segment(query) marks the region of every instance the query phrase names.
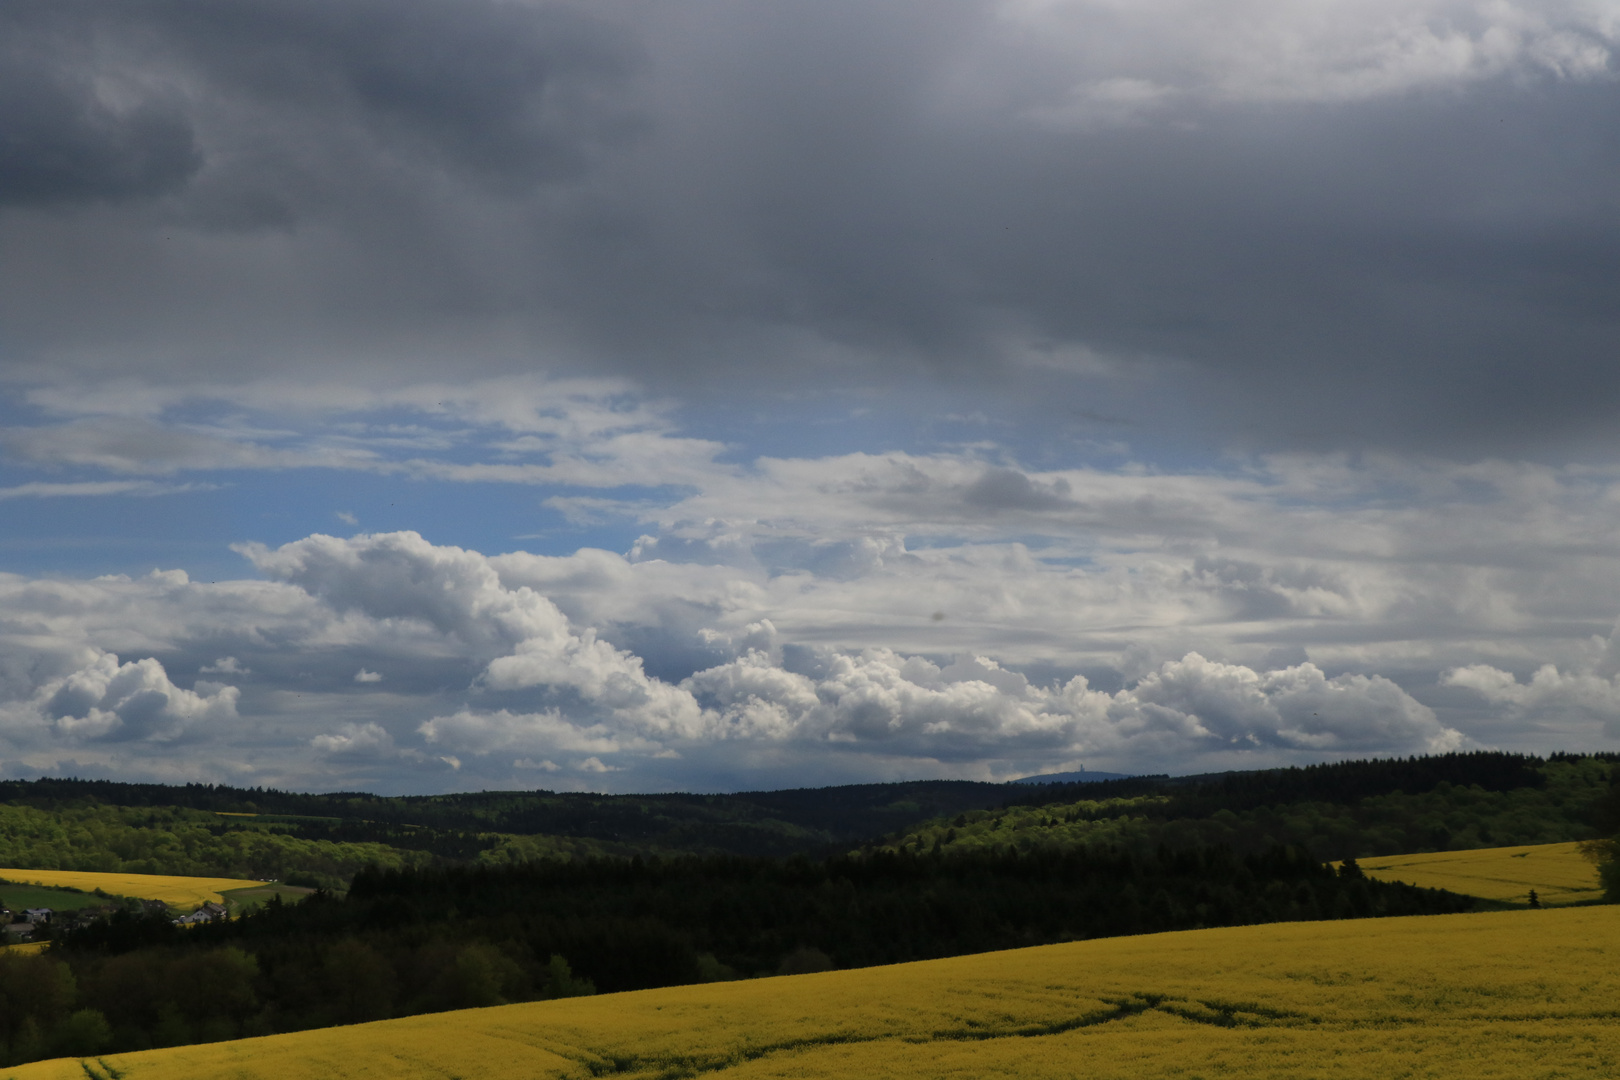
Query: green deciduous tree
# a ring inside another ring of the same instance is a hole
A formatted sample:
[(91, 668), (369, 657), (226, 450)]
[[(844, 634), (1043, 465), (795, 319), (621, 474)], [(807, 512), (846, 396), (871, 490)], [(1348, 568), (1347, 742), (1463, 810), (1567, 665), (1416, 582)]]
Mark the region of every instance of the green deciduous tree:
[(101, 1053), (110, 1045), (112, 1038), (112, 1029), (105, 1016), (98, 1010), (91, 1008), (84, 1008), (75, 1011), (62, 1020), (54, 1032), (51, 1042), (54, 1051), (64, 1056), (84, 1057)]

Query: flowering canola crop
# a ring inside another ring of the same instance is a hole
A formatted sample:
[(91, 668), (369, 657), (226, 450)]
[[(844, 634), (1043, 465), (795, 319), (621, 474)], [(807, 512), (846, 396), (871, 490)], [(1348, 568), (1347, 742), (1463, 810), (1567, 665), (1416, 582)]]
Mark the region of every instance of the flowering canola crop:
[(1603, 891), (1595, 864), (1578, 852), (1579, 843), (1564, 843), (1458, 851), (1362, 859), (1359, 864), (1367, 875), (1385, 880), (1400, 881), (1426, 888), (1439, 888), (1492, 900), (1525, 903), (1532, 888), (1543, 905), (1556, 905), (1601, 899)]
[(259, 882), (239, 879), (10, 868), (0, 868), (0, 879), (20, 883), (67, 887), (91, 892), (99, 888), (112, 895), (159, 900), (176, 907), (195, 908), (205, 901), (224, 902), (220, 892), (259, 886)]
[(641, 1080), (711, 1076), (719, 1080), (834, 1077), (961, 1078), (1253, 1078), (1613, 1077), (1620, 1067), (1620, 906), (1371, 920), (1278, 924), (1098, 940), (892, 966), (531, 1003), (93, 1059), (39, 1062), (0, 1073), (16, 1080), (315, 1080), (376, 1080), (584, 1078), (609, 1074)]

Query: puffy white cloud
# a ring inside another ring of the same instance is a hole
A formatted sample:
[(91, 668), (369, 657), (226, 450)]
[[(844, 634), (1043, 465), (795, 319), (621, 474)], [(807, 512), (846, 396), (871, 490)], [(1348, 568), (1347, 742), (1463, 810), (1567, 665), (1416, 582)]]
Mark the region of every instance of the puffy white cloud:
[(388, 757), (395, 753), (395, 743), (389, 732), (374, 721), (361, 724), (345, 724), (336, 732), (320, 734), (310, 740), (311, 747), (323, 754), (337, 756)]
[(512, 655), (493, 660), (487, 667), (482, 685), (495, 690), (516, 690), (538, 687), (572, 690), (588, 708), (603, 710), (645, 732), (692, 737), (702, 733), (704, 718), (689, 694), (645, 674), (641, 658), (598, 639), (589, 628), (581, 633), (523, 640)]
[(526, 585), (507, 589), (489, 560), (474, 551), (432, 545), (415, 532), (340, 538), (318, 535), (271, 550), (255, 545), (244, 549), (260, 569), (305, 590), (342, 612), (354, 610), (377, 620), (407, 620), (423, 623), (463, 644), (472, 655), (492, 655), (480, 681), (487, 690), (512, 691), (537, 688), (571, 691), (586, 710), (600, 710), (646, 730), (695, 736), (703, 718), (688, 694), (646, 675), (640, 658), (599, 639), (591, 627), (576, 632), (555, 604)]
[(984, 657), (964, 658), (946, 666), (884, 650), (866, 650), (859, 654), (822, 656), (813, 675), (786, 671), (762, 652), (752, 651), (735, 662), (698, 673), (683, 683), (723, 717), (728, 735), (910, 743), (913, 752), (953, 757), (985, 757), (1047, 747), (1071, 755), (1104, 754), (1145, 757), (1136, 739), (1181, 756), (1231, 748), (1269, 747), (1318, 751), (1446, 751), (1464, 745), (1462, 734), (1439, 725), (1434, 713), (1387, 679), (1350, 674), (1329, 679), (1311, 663), (1263, 673), (1240, 665), (1214, 663), (1195, 653), (1166, 663), (1133, 686), (1111, 695), (1092, 690), (1084, 676), (1046, 689)]
[(1595, 727), (1611, 738), (1620, 737), (1620, 679), (1589, 672), (1561, 671), (1552, 664), (1542, 665), (1526, 682), (1520, 683), (1512, 673), (1484, 664), (1476, 664), (1448, 671), (1443, 677), (1444, 684), (1467, 689), (1492, 704), (1506, 707), (1517, 716), (1548, 728), (1565, 730), (1573, 734), (1589, 734)]
[(115, 654), (102, 653), (85, 667), (41, 687), (32, 704), (43, 722), (59, 734), (75, 740), (172, 742), (194, 731), (197, 727), (236, 720), (240, 691), (232, 686), (198, 683), (199, 690), (184, 690), (171, 682), (162, 664), (150, 657), (121, 664)]
[[(1442, 752), (1468, 745), (1467, 739), (1386, 678), (1346, 674), (1331, 679), (1309, 662), (1269, 672), (1210, 661), (1195, 653), (1165, 664), (1132, 686), (1111, 694), (1094, 690), (1082, 676), (1044, 688), (984, 657), (965, 657), (947, 665), (882, 649), (801, 656), (795, 670), (786, 666), (767, 626), (750, 627), (755, 645), (734, 660), (696, 673), (672, 690), (690, 695), (702, 709), (702, 724), (672, 735), (690, 740), (835, 745), (851, 751), (959, 763), (993, 760), (1022, 761), (1041, 755), (1142, 767), (1163, 756), (1183, 760), (1209, 754), (1302, 751), (1312, 754)], [(462, 754), (587, 752), (644, 757), (659, 744), (634, 737), (634, 726), (622, 711), (586, 728), (560, 714), (462, 711), (421, 725), (426, 741)]]
[(1244, 666), (1214, 663), (1193, 652), (1181, 660), (1168, 662), (1118, 698), (1139, 712), (1169, 719), (1174, 727), (1200, 740), (1229, 745), (1270, 745), (1330, 752), (1446, 752), (1461, 748), (1468, 742), (1459, 731), (1441, 726), (1434, 713), (1385, 677), (1347, 674), (1330, 679), (1312, 663), (1261, 673)]
[(550, 601), (528, 589), (504, 589), (484, 556), (455, 547), (432, 545), (415, 532), (358, 536), (348, 540), (317, 534), (272, 550), (260, 545), (244, 545), (241, 550), (264, 573), (295, 586), (341, 612), (357, 612), (372, 619), (415, 621), (457, 640), (470, 650), (504, 652), (507, 645), (533, 637), (567, 635), (567, 621)]

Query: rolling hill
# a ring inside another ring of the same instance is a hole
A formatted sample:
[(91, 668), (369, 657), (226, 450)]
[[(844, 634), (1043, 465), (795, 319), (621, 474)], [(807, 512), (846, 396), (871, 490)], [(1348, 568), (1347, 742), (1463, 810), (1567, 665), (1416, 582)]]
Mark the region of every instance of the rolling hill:
[(1620, 1070), (1620, 908), (1599, 907), (1226, 928), (1098, 940), (883, 967), (513, 1005), (90, 1059), (53, 1059), (3, 1071), (10, 1080), (315, 1080), (583, 1078), (608, 1074), (639, 1080), (709, 1076), (733, 1080), (862, 1076), (1071, 1078), (1244, 1077), (1609, 1077)]
[(1388, 881), (1399, 881), (1425, 888), (1436, 888), (1503, 903), (1526, 904), (1533, 889), (1541, 905), (1556, 906), (1600, 900), (1603, 892), (1596, 866), (1579, 851), (1580, 843), (1564, 843), (1390, 856), (1360, 860), (1361, 869), (1369, 876)]

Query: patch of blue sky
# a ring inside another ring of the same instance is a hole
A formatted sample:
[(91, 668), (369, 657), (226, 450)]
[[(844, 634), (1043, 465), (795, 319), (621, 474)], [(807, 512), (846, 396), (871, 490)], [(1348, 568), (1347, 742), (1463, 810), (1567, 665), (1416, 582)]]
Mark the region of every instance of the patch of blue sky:
[[(602, 514), (588, 520), (547, 505), (547, 499), (577, 494), (577, 489), (542, 485), (420, 479), (391, 475), (363, 477), (322, 470), (299, 470), (295, 472), (262, 474), (247, 481), (257, 494), (254, 516), (240, 524), (254, 535), (239, 537), (273, 545), (293, 541), (316, 531), (341, 535), (414, 530), (436, 544), (448, 544), (492, 554), (521, 549), (541, 554), (566, 555), (584, 546), (623, 552), (648, 528), (627, 516)], [(613, 493), (627, 500), (657, 498), (652, 489), (615, 489)]]
[[(254, 577), (252, 569), (230, 546), (253, 541), (274, 547), (318, 532), (346, 536), (361, 532), (417, 531), (434, 543), (459, 546), (491, 554), (519, 549), (562, 556), (587, 546), (623, 552), (648, 528), (631, 518), (617, 516), (581, 523), (544, 504), (548, 497), (571, 489), (522, 484), (425, 480), (396, 475), (358, 474), (342, 469), (209, 470), (184, 490), (144, 497), (122, 494), (15, 498), (0, 503), (0, 569), (17, 573), (87, 576), (109, 573), (140, 574), (155, 568), (184, 569), (197, 579)], [(619, 493), (631, 498), (653, 498), (649, 488)], [(0, 471), (7, 478), (23, 470)]]
[(184, 568), (195, 577), (241, 576), (241, 560), (231, 552), (217, 521), (220, 511), (240, 497), (226, 486), (200, 485), (163, 494), (31, 495), (0, 501), (0, 570), (23, 574), (79, 577), (106, 574), (142, 574), (155, 569)]

